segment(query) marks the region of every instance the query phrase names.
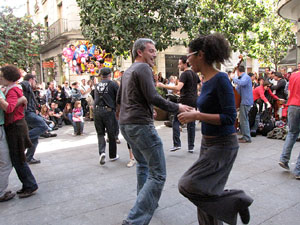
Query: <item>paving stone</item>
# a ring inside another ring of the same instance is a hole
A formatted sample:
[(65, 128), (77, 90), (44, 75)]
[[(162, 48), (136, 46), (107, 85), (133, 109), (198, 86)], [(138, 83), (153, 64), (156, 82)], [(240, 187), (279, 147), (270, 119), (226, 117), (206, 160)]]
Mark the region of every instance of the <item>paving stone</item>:
[[(0, 203), (0, 225), (116, 225), (120, 225), (136, 201), (136, 167), (127, 169), (126, 165), (129, 160), (128, 150), (124, 138), (120, 135), (121, 144), (118, 145), (118, 152), (120, 159), (114, 162), (107, 160), (105, 166), (100, 166), (98, 161), (99, 157), (96, 134), (93, 122), (85, 122), (85, 136), (75, 137), (71, 135), (73, 130), (70, 125), (57, 130), (58, 136), (55, 138), (41, 139), (35, 157), (41, 159), (42, 163), (30, 166), (40, 187), (36, 195), (26, 199), (21, 199), (17, 197), (11, 201)], [(279, 225), (300, 224), (298, 220), (300, 208), (300, 182), (294, 179), (293, 175), (278, 166), (278, 162), (284, 142), (279, 140), (268, 139), (261, 136), (254, 137), (251, 144), (241, 144), (237, 158), (225, 188), (242, 189), (254, 199), (254, 203), (250, 206), (251, 218), (250, 225)], [(170, 153), (169, 148), (173, 146), (172, 137), (172, 129), (164, 126), (162, 122), (155, 122), (164, 145), (167, 170), (167, 178), (158, 207), (149, 225), (194, 225), (198, 224), (197, 220), (196, 207), (187, 199), (180, 194), (177, 187), (178, 181), (185, 171), (198, 159), (201, 139), (200, 128), (198, 123), (195, 144), (195, 152), (191, 154), (187, 152), (187, 131), (181, 132), (182, 150)], [(16, 175), (15, 171), (11, 171), (9, 188), (15, 191), (21, 188), (21, 184)], [(289, 167), (294, 168), (296, 159), (299, 153), (300, 143), (296, 142)], [(238, 225), (242, 224), (238, 218)]]

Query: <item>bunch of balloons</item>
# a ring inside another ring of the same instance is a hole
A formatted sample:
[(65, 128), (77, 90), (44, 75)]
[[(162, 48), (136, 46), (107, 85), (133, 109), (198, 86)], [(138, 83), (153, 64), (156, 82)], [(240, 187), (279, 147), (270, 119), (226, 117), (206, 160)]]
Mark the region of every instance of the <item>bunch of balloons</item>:
[(112, 64), (113, 58), (112, 54), (107, 52), (99, 47), (88, 43), (90, 41), (79, 41), (75, 44), (71, 44), (63, 49), (63, 61), (69, 64), (69, 67), (73, 73), (80, 75), (87, 72), (92, 75), (97, 75), (100, 69), (104, 67), (112, 68)]

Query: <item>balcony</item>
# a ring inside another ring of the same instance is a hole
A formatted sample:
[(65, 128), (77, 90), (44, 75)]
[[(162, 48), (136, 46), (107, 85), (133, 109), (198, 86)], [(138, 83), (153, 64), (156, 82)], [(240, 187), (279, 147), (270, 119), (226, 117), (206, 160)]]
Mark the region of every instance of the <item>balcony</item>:
[(50, 50), (55, 48), (61, 44), (65, 44), (68, 40), (79, 40), (83, 39), (83, 37), (81, 33), (80, 24), (80, 20), (78, 19), (71, 20), (65, 19), (59, 19), (48, 27), (47, 31), (49, 32), (47, 34), (42, 41), (42, 44), (41, 53), (46, 52)]
[(50, 41), (56, 37), (57, 37), (64, 33), (68, 31), (68, 24), (66, 19), (60, 19), (58, 20), (48, 27), (48, 40), (46, 41)]

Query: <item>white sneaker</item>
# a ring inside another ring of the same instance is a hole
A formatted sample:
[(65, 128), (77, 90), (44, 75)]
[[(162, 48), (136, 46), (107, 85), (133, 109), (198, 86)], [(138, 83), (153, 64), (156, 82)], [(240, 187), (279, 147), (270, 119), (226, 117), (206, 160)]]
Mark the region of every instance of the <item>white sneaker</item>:
[(189, 153), (193, 153), (194, 151), (194, 149), (189, 149), (188, 151)]
[(110, 161), (115, 161), (119, 159), (119, 155), (115, 155), (117, 156), (115, 158), (111, 158)]
[(105, 153), (101, 153), (100, 158), (99, 156), (99, 161), (100, 165), (104, 165), (105, 163)]
[(136, 163), (135, 159), (131, 159), (127, 164), (127, 166), (128, 168), (133, 167)]

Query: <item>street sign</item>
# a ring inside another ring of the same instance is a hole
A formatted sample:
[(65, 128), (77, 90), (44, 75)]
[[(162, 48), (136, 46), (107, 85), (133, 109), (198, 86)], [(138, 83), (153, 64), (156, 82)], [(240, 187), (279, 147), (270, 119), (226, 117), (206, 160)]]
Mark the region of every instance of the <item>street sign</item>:
[(54, 62), (43, 62), (43, 68), (54, 68), (55, 66)]

